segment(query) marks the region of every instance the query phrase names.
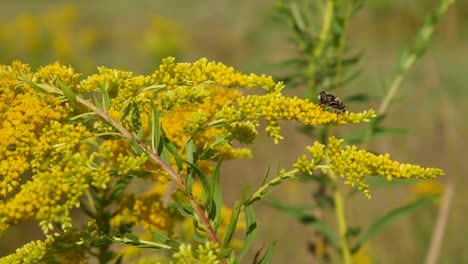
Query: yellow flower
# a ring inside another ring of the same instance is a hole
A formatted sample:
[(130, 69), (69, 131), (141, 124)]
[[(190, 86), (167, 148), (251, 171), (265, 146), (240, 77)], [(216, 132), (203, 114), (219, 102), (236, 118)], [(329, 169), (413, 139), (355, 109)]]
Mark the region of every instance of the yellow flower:
[[(403, 164), (396, 161), (392, 161), (389, 154), (381, 155), (376, 155), (365, 150), (361, 150), (354, 146), (350, 146), (342, 147), (343, 139), (338, 139), (331, 137), (328, 144), (326, 154), (329, 160), (321, 168), (326, 171), (330, 170), (335, 174), (346, 178), (345, 183), (353, 186), (356, 182), (359, 186), (359, 190), (363, 191), (366, 196), (370, 198), (369, 185), (364, 182), (365, 177), (378, 176), (383, 176), (390, 182), (394, 177), (407, 179), (412, 178), (429, 179), (433, 179), (438, 177), (444, 175), (442, 170), (434, 168), (423, 168), (417, 165), (409, 164)], [(325, 146), (317, 142), (311, 147), (307, 147), (308, 151), (312, 158), (310, 161), (305, 154), (301, 156), (293, 166), (303, 172), (311, 173), (324, 158), (323, 150)]]

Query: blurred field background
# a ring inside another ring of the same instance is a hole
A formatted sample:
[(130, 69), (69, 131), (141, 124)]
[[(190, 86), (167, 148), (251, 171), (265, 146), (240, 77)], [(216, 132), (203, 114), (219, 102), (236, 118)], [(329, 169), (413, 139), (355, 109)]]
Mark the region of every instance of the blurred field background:
[[(64, 64), (70, 64), (85, 75), (95, 73), (97, 65), (133, 71), (137, 74), (148, 74), (155, 70), (162, 57), (175, 56), (178, 61), (191, 61), (204, 57), (247, 71), (294, 56), (294, 49), (286, 23), (275, 15), (273, 0), (203, 1), (176, 0), (172, 1), (125, 0), (77, 1), (36, 1), (19, 0), (15, 1), (0, 1), (0, 64), (8, 64), (16, 58), (35, 67), (59, 61)], [(410, 134), (373, 141), (369, 150), (390, 153), (395, 160), (443, 169), (447, 173), (439, 182), (413, 186), (401, 186), (383, 189), (371, 188), (372, 200), (357, 195), (346, 202), (348, 220), (351, 226), (365, 225), (384, 213), (409, 201), (422, 192), (436, 190), (449, 181), (455, 184), (455, 194), (451, 207), (439, 263), (468, 263), (467, 237), (468, 201), (465, 189), (468, 185), (468, 164), (465, 153), (468, 146), (464, 137), (468, 130), (467, 117), (468, 111), (468, 1), (459, 1), (450, 10), (439, 26), (433, 43), (422, 59), (411, 72), (399, 92), (399, 102), (391, 107), (385, 125), (408, 129)], [(425, 13), (435, 8), (438, 2), (430, 0), (394, 1), (375, 0), (367, 2), (365, 8), (353, 22), (348, 33), (353, 47), (366, 56), (360, 65), (361, 75), (350, 86), (340, 91), (342, 98), (356, 91), (366, 92), (379, 99), (384, 94), (402, 48), (408, 45), (423, 22)], [(423, 263), (439, 207), (436, 203), (421, 208), (389, 228), (367, 245), (359, 263)], [(274, 146), (270, 138), (261, 135), (253, 146), (254, 159), (227, 162), (223, 169), (223, 181), (227, 205), (240, 197), (240, 187), (247, 184), (255, 188), (259, 185), (269, 162), (273, 168), (290, 166), (311, 140), (299, 133), (296, 124), (284, 124), (285, 140)], [(307, 243), (313, 231), (264, 204), (256, 206), (260, 226), (257, 248), (278, 239), (273, 263), (308, 263)], [(42, 238), (39, 228), (30, 224), (8, 231), (0, 240), (0, 255), (8, 254), (28, 241)], [(295, 182), (288, 182), (274, 190), (273, 197), (291, 205), (308, 203), (313, 185)], [(358, 111), (379, 105), (376, 99), (368, 105), (348, 105), (349, 110)], [(301, 95), (300, 90), (290, 90), (289, 95)]]

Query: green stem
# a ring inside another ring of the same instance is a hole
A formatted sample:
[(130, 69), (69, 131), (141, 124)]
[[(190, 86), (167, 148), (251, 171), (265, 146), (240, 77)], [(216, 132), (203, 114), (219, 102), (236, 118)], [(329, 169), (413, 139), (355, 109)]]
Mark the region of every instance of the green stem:
[[(347, 264), (351, 264), (352, 262), (351, 254), (347, 239), (347, 226), (345, 214), (344, 209), (344, 204), (342, 196), (339, 189), (338, 181), (336, 176), (331, 169), (328, 171), (328, 175), (334, 183), (333, 190), (333, 195), (335, 214), (336, 219), (338, 227), (340, 241), (340, 245), (341, 253), (343, 261), (342, 263)], [(327, 153), (326, 164), (330, 164), (330, 159)]]
[(339, 186), (335, 186), (333, 196), (335, 207), (335, 213), (337, 221), (339, 232), (340, 242), (341, 246), (341, 250), (344, 264), (348, 264), (352, 263), (351, 255), (346, 235), (347, 231), (347, 227), (345, 215), (344, 210), (343, 199), (338, 187)]
[(295, 177), (295, 174), (300, 171), (297, 169), (293, 169), (293, 170), (283, 173), (263, 185), (253, 194), (244, 202), (241, 208), (241, 212), (246, 207), (251, 204), (255, 202), (258, 198), (262, 198), (261, 197), (268, 187), (273, 186), (274, 186), (280, 183), (284, 180), (290, 178)]
[(340, 82), (341, 82), (342, 74), (342, 70), (343, 58), (345, 49), (346, 41), (346, 30), (350, 20), (354, 6), (354, 0), (350, 0), (347, 4), (343, 23), (343, 27), (340, 38), (338, 46), (337, 55), (337, 62), (335, 80), (335, 90), (338, 90)]
[(316, 69), (317, 60), (322, 56), (326, 46), (331, 27), (332, 21), (334, 16), (334, 12), (335, 0), (328, 0), (325, 8), (325, 12), (319, 37), (319, 42), (317, 46), (311, 55), (307, 71), (307, 85), (316, 92), (316, 85), (315, 81)]
[(328, 0), (323, 20), (323, 24), (322, 29), (319, 36), (319, 42), (314, 52), (314, 58), (318, 58), (322, 56), (325, 47), (327, 43), (328, 36), (331, 28), (332, 21), (334, 14), (334, 12), (335, 0)]

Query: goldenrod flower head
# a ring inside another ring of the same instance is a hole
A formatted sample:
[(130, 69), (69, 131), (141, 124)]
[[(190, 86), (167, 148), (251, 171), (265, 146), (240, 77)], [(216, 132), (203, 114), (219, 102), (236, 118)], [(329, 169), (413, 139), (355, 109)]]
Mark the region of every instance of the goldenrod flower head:
[(230, 139), (231, 140), (235, 139), (242, 143), (250, 144), (255, 140), (256, 136), (258, 133), (256, 129), (256, 127), (254, 123), (250, 121), (245, 121), (247, 122), (235, 122), (228, 125), (227, 125), (225, 129), (227, 130), (226, 137)]
[[(396, 161), (392, 161), (389, 154), (381, 155), (376, 155), (365, 150), (361, 150), (354, 146), (350, 146), (342, 147), (343, 139), (338, 139), (331, 137), (328, 144), (326, 155), (329, 160), (329, 164), (325, 164), (332, 173), (346, 178), (345, 183), (354, 186), (355, 182), (359, 184), (359, 189), (368, 197), (370, 197), (369, 189), (369, 185), (364, 182), (365, 177), (378, 176), (384, 176), (390, 182), (394, 177), (407, 179), (412, 178), (429, 179), (433, 179), (444, 174), (442, 170), (434, 168), (423, 168), (417, 165), (409, 164), (402, 164)], [(314, 146), (307, 148), (312, 157), (310, 161), (305, 154), (301, 156), (293, 166), (303, 172), (310, 173), (324, 157), (323, 152), (325, 146), (319, 143), (315, 143)]]
[(161, 200), (162, 194), (152, 191), (147, 193), (146, 193), (140, 197), (136, 197), (133, 195), (126, 195), (119, 203), (119, 211), (121, 212), (112, 219), (112, 225), (116, 226), (125, 223), (134, 223), (143, 225), (146, 228), (150, 228), (165, 233), (171, 233), (174, 226), (174, 216), (171, 211), (164, 207)]
[(198, 111), (194, 112), (193, 111), (187, 121), (183, 124), (183, 130), (186, 134), (191, 133), (197, 129), (201, 127), (207, 122), (208, 118), (207, 114), (200, 109)]
[(88, 187), (87, 178), (91, 171), (86, 165), (86, 158), (78, 153), (73, 155), (71, 151), (67, 153), (50, 168), (39, 170), (32, 176), (32, 180), (22, 184), (22, 189), (11, 198), (0, 204), (0, 233), (4, 231), (12, 225), (23, 223), (33, 218), (42, 222), (40, 224), (45, 234), (53, 228), (52, 223), (58, 218), (64, 229), (71, 227), (69, 215), (70, 210), (79, 206), (79, 198)]
[(91, 242), (93, 238), (84, 238), (76, 231), (66, 231), (61, 233), (56, 233), (52, 235), (47, 235), (44, 241), (39, 240), (31, 242), (17, 249), (16, 252), (7, 256), (0, 258), (0, 264), (11, 264), (34, 263), (62, 263), (66, 264), (70, 263), (83, 264), (88, 263), (86, 255), (87, 251), (82, 242)]
[(75, 87), (78, 83), (78, 79), (80, 74), (75, 73), (73, 68), (62, 65), (58, 62), (40, 68), (33, 76), (32, 81), (36, 83), (41, 83), (53, 85), (57, 85), (59, 87), (56, 83), (57, 79), (61, 81), (64, 84), (71, 87)]
[(193, 63), (176, 63), (174, 58), (170, 57), (163, 60), (159, 68), (152, 76), (155, 83), (161, 83), (166, 85), (169, 90), (182, 86), (196, 86), (209, 81), (225, 87), (237, 87), (252, 88), (258, 86), (264, 87), (267, 90), (275, 86), (271, 77), (268, 77), (264, 75), (258, 76), (254, 74), (246, 75), (236, 71), (233, 67), (229, 67), (221, 63), (213, 62), (209, 62), (205, 57)]
[(225, 106), (216, 114), (215, 118), (229, 123), (236, 122), (243, 120), (250, 120), (257, 125), (260, 118), (266, 119), (268, 125), (265, 130), (269, 136), (273, 137), (276, 143), (283, 138), (280, 134), (281, 127), (277, 121), (284, 120), (295, 120), (303, 124), (316, 126), (335, 125), (340, 125), (350, 123), (368, 122), (370, 118), (375, 117), (375, 113), (372, 109), (361, 113), (351, 113), (347, 112), (340, 114), (325, 111), (322, 106), (313, 103), (306, 99), (295, 98), (286, 97), (280, 94), (282, 84), (278, 84), (273, 92), (262, 95), (250, 95), (241, 97), (236, 100), (237, 106), (233, 105), (229, 105)]
[(197, 86), (179, 86), (163, 94), (161, 98), (162, 109), (166, 111), (171, 110), (176, 106), (181, 106), (187, 104), (201, 103), (206, 98), (211, 94), (206, 90), (205, 85), (199, 85)]
[(173, 264), (191, 264), (195, 263), (206, 264), (217, 264), (221, 262), (216, 258), (220, 252), (220, 250), (217, 244), (210, 242), (205, 242), (205, 244), (199, 244), (195, 252), (192, 250), (192, 246), (185, 244), (180, 244), (179, 251), (173, 254), (173, 258), (178, 261), (169, 263)]

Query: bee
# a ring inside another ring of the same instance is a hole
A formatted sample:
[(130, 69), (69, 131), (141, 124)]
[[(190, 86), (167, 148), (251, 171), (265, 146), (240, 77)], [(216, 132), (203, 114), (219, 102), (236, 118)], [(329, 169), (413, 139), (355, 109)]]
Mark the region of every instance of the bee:
[(333, 95), (323, 91), (318, 94), (318, 99), (320, 104), (335, 109), (335, 113), (340, 114), (346, 112), (346, 108), (344, 104), (341, 102), (339, 98)]

